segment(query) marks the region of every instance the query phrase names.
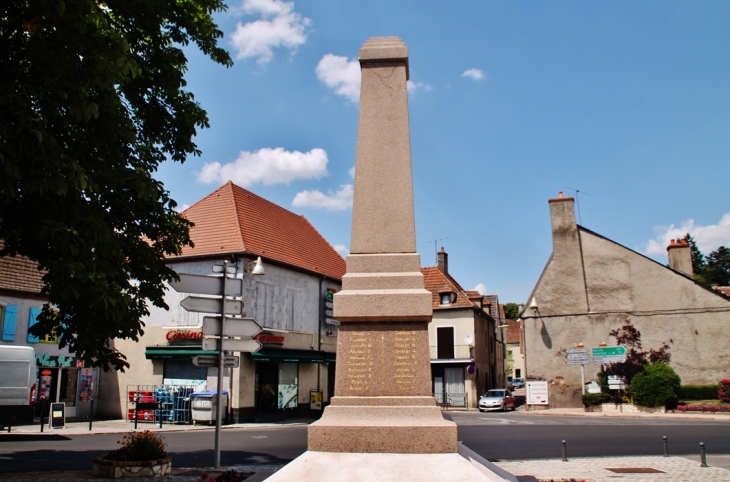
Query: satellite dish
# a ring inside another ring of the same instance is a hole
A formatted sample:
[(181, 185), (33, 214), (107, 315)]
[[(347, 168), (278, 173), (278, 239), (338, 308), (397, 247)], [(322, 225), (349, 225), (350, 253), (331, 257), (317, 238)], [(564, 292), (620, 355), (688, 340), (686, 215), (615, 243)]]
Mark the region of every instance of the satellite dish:
[(472, 345), (473, 341), (473, 337), (472, 334), (466, 334), (464, 337), (464, 344), (468, 345)]

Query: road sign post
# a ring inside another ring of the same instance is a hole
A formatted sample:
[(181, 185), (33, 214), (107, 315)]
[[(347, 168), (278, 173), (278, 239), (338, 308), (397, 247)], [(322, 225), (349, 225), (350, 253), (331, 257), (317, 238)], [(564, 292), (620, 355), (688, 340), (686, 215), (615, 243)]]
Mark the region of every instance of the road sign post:
[(589, 356), (589, 350), (586, 348), (570, 348), (565, 350), (567, 355), (566, 356), (566, 363), (569, 365), (580, 365), (581, 371), (581, 386), (582, 394), (585, 394), (585, 365), (589, 364), (590, 357)]

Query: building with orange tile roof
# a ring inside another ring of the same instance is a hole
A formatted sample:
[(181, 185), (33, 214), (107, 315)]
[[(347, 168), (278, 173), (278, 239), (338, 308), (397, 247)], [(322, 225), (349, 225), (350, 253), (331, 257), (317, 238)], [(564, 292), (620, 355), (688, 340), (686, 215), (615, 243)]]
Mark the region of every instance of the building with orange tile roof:
[[(89, 398), (95, 396), (98, 383), (84, 385), (81, 381), (98, 380), (98, 369), (85, 367), (83, 362), (70, 354), (67, 347), (59, 348), (57, 338), (53, 335), (38, 337), (30, 334), (29, 329), (35, 322), (48, 300), (42, 293), (44, 271), (38, 269), (38, 263), (24, 256), (0, 256), (0, 346), (28, 346), (34, 349), (36, 364), (36, 378), (39, 382), (35, 394), (35, 403), (41, 395), (49, 402), (63, 402), (66, 407), (66, 415), (71, 417), (88, 415), (90, 408)], [(23, 416), (32, 417), (29, 412)], [(0, 240), (0, 250), (4, 246)]]
[[(255, 320), (264, 330), (253, 338), (263, 346), (254, 353), (237, 352), (239, 367), (224, 370), (224, 385), (229, 393), (229, 418), (235, 422), (299, 416), (310, 411), (310, 390), (318, 391), (325, 406), (334, 390), (334, 373), (338, 322), (333, 317), (327, 295), (339, 291), (345, 270), (345, 261), (304, 216), (298, 215), (232, 183), (228, 182), (181, 213), (195, 224), (189, 234), (195, 246), (183, 248), (181, 255), (169, 258), (169, 264), (179, 273), (216, 276), (214, 270), (222, 271), (224, 261), (229, 264), (232, 276), (242, 280), (243, 317)], [(99, 400), (105, 415), (127, 414), (133, 406), (128, 403), (127, 392), (146, 386), (201, 390), (217, 389), (217, 368), (196, 367), (192, 362), (193, 357), (218, 353), (203, 350), (202, 321), (217, 314), (186, 311), (182, 301), (195, 293), (180, 293), (171, 289), (165, 294), (169, 310), (152, 307), (145, 321), (145, 336), (139, 343), (116, 341), (117, 347), (132, 362), (127, 374), (109, 373), (108, 384), (117, 386), (122, 397)], [(260, 257), (265, 271), (265, 276), (253, 276), (249, 268)]]
[[(496, 296), (491, 303), (489, 298), (474, 290), (464, 290), (448, 271), (448, 255), (442, 248), (438, 255), (438, 266), (421, 268), (424, 279), (425, 288), (432, 293), (433, 318), (429, 326), (429, 338), (431, 365), (435, 397), (443, 405), (477, 407), (478, 397), (489, 389), (505, 386), (504, 367), (504, 353), (502, 343), (501, 328), (497, 328), (499, 321), (499, 306)], [(490, 315), (493, 309), (495, 316)]]

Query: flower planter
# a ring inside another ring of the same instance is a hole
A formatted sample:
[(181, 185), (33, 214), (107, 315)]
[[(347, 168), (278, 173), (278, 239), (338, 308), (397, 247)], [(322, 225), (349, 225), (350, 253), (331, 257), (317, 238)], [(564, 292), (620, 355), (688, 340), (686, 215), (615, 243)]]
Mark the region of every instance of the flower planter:
[(111, 478), (115, 479), (122, 478), (147, 477), (162, 477), (171, 474), (171, 458), (160, 459), (149, 461), (117, 461), (99, 457), (94, 459), (93, 466), (93, 475), (105, 478)]
[(608, 413), (666, 413), (665, 407), (648, 407), (630, 404), (623, 404), (605, 403), (601, 405), (601, 411)]

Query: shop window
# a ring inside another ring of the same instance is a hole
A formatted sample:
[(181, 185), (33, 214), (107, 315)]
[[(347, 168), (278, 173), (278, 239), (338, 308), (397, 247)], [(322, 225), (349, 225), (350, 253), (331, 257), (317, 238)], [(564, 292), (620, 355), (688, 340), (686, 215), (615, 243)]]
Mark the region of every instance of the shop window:
[(281, 409), (296, 408), (298, 404), (298, 363), (279, 363), (279, 370), (278, 397), (278, 408)]
[(207, 368), (195, 366), (190, 359), (180, 360), (174, 360), (164, 359), (163, 376), (163, 383), (167, 385), (196, 386), (205, 383), (207, 376)]
[(41, 314), (41, 310), (37, 308), (30, 308), (29, 313), (28, 329), (27, 340), (28, 343), (39, 343), (39, 337), (35, 336), (31, 334), (30, 329), (33, 326), (38, 323), (37, 317)]

